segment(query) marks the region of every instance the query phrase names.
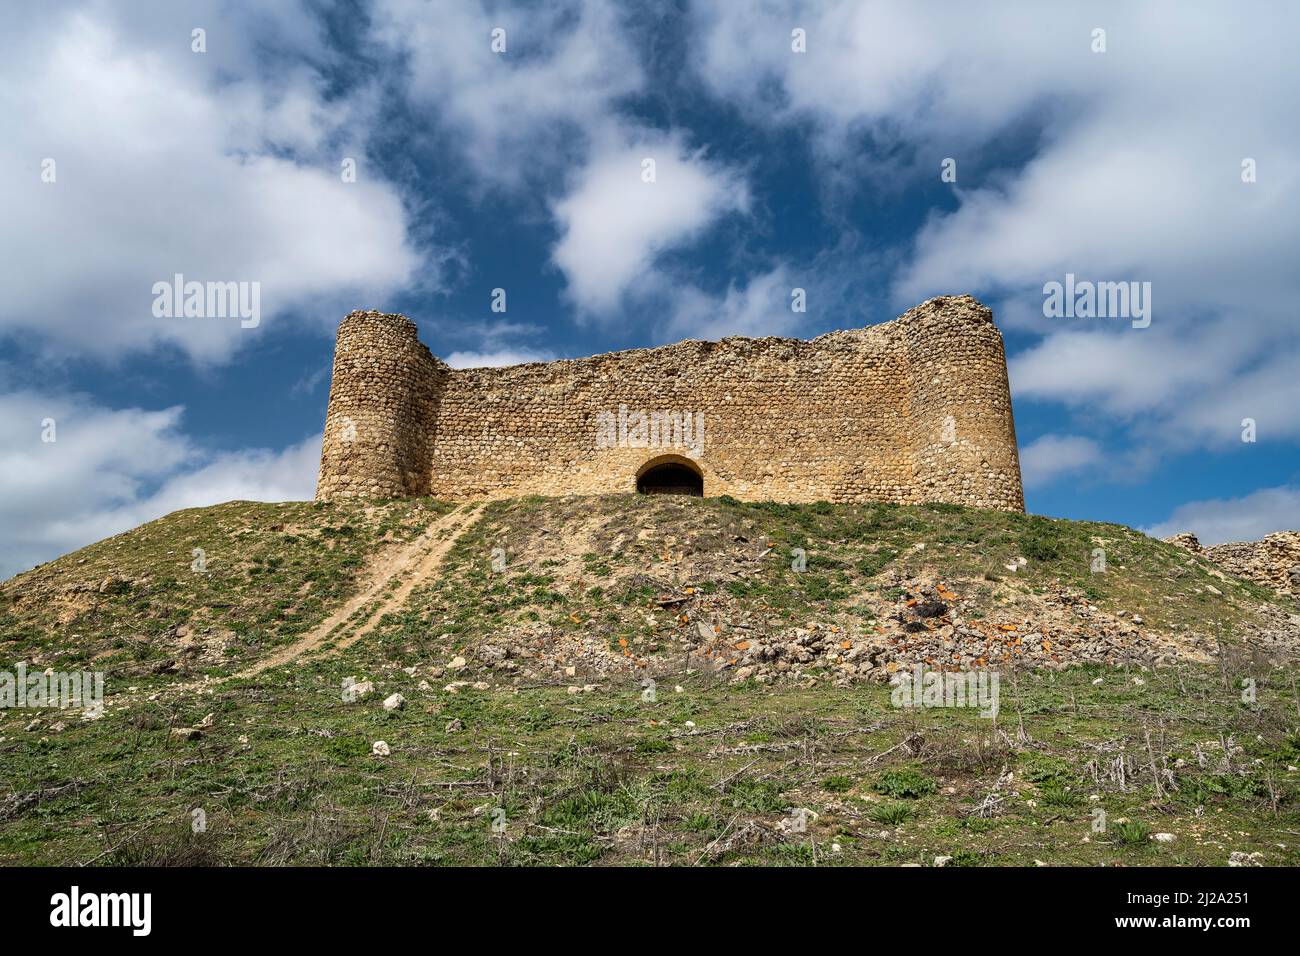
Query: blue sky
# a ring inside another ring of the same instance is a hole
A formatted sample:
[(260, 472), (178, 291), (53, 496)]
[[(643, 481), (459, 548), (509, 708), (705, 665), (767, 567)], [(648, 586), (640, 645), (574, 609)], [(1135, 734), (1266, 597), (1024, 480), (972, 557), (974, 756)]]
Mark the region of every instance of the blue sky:
[[(1163, 534), (1190, 528), (1212, 543), (1300, 527), (1299, 293), (1300, 74), (1293, 48), (1300, 12), (1287, 5), (1142, 4), (751, 2), (353, 2), (53, 2), (4, 13), (0, 199), (0, 575), (174, 510), (236, 498), (307, 499), (313, 492), (334, 326), (353, 307), (405, 312), (434, 352), (457, 365), (502, 364), (734, 334), (806, 336), (888, 320), (931, 295), (971, 292), (991, 307), (1006, 339), (1029, 511), (1120, 522)], [(1043, 285), (1069, 274), (1094, 281), (1151, 282), (1152, 323), (1045, 317)], [(180, 272), (190, 279), (260, 282), (262, 320), (154, 318), (152, 284)], [(807, 289), (807, 313), (789, 309), (792, 288)], [(506, 289), (507, 312), (491, 311), (492, 289)], [(645, 157), (657, 163), (653, 187), (640, 181)], [(1243, 418), (1256, 420), (1256, 441), (1241, 441)], [(44, 420), (55, 420), (58, 440), (42, 442)], [(940, 177), (944, 159), (956, 161), (956, 182)], [(339, 174), (345, 158), (356, 161), (355, 183)], [(490, 48), (496, 28), (505, 30), (505, 52)]]

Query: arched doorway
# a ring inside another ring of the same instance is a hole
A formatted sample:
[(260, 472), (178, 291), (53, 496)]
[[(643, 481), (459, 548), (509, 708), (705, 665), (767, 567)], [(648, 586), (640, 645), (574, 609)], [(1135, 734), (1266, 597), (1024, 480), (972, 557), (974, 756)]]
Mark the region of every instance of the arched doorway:
[(670, 494), (703, 497), (703, 476), (700, 468), (688, 459), (673, 455), (653, 459), (642, 466), (637, 473), (636, 488), (639, 494)]

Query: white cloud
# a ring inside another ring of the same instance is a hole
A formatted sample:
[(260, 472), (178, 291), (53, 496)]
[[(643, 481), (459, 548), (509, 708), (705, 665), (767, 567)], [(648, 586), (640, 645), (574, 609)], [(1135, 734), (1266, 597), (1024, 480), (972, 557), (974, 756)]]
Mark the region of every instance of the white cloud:
[(205, 456), (206, 463), (192, 470), (174, 474), (155, 492), (143, 500), (115, 510), (109, 518), (113, 523), (132, 528), (159, 515), (187, 508), (203, 507), (232, 500), (268, 501), (272, 502), (309, 500), (314, 497), (321, 450), (321, 434), (315, 434), (283, 449), (244, 449)]
[(711, 340), (733, 335), (750, 336), (787, 336), (796, 334), (802, 326), (807, 313), (793, 312), (791, 294), (795, 284), (786, 265), (778, 265), (770, 271), (758, 274), (742, 285), (731, 284), (722, 296), (712, 296), (692, 286), (680, 287), (674, 297), (671, 313), (665, 332), (670, 339), (689, 337)]
[[(710, 162), (700, 150), (690, 150), (676, 137), (643, 136), (628, 144), (608, 144), (598, 152), (581, 174), (573, 191), (554, 203), (553, 212), (563, 232), (552, 257), (568, 280), (570, 296), (585, 313), (609, 316), (617, 307), (624, 292), (646, 277), (659, 253), (690, 242), (721, 216), (748, 209), (749, 197), (746, 181), (736, 171)], [(643, 160), (654, 160), (654, 182), (642, 181)]]
[[(6, 530), (0, 573), (4, 577), (180, 508), (207, 506), (229, 500), (305, 500), (313, 497), (320, 450), (319, 434), (280, 451), (254, 449), (216, 453), (203, 452), (181, 429), (182, 409), (107, 409), (82, 396), (51, 396), (18, 392), (0, 395), (0, 526)], [(42, 442), (43, 420), (53, 418), (55, 442)]]
[[(111, 5), (90, 2), (52, 7), (48, 16), (19, 17), (0, 42), (6, 81), (0, 84), (0, 164), (5, 218), (0, 227), (0, 333), (19, 334), (51, 354), (111, 358), (160, 345), (174, 346), (198, 361), (221, 361), (260, 334), (228, 319), (157, 319), (151, 314), (153, 284), (180, 272), (192, 280), (260, 282), (264, 328), (295, 308), (334, 318), (356, 299), (367, 300), (411, 282), (422, 260), (407, 237), (407, 217), (396, 189), (375, 177), (363, 150), (369, 100), (364, 94), (329, 101), (321, 76), (294, 57), (296, 53), (319, 57), (318, 24), (299, 4), (282, 4), (271, 14), (207, 3), (181, 10), (169, 4)], [(209, 54), (190, 52), (190, 29), (207, 23)], [(339, 174), (343, 155), (360, 161), (358, 182), (344, 183)], [(56, 182), (41, 182), (44, 158), (55, 160)], [(273, 41), (291, 46), (269, 57), (257, 44)]]
[[(512, 187), (551, 173), (586, 148), (586, 137), (613, 124), (616, 100), (640, 89), (643, 79), (636, 51), (628, 41), (617, 6), (595, 0), (573, 0), (547, 5), (504, 2), (491, 4), (469, 0), (379, 0), (374, 11), (374, 34), (382, 44), (407, 56), (408, 90), (414, 101), (431, 109), (432, 119), (448, 128), (453, 144), (482, 181)], [(492, 52), (492, 33), (497, 28), (505, 30), (506, 52)]]
[(1295, 343), (1272, 342), (1263, 354), (1255, 326), (1242, 314), (1219, 319), (1114, 334), (1062, 330), (1010, 359), (1009, 372), (1015, 396), (1060, 401), (1086, 415), (1103, 415), (1108, 421), (1136, 426), (1145, 442), (1174, 451), (1199, 446), (1223, 447), (1240, 443), (1243, 418), (1256, 420), (1260, 441), (1294, 440), (1300, 437), (1300, 420), (1294, 413), (1299, 394), (1294, 371), (1300, 364), (1300, 347)]
[[(980, 6), (898, 0), (862, 4), (856, 0), (765, 0), (752, 4), (699, 4), (692, 7), (697, 24), (699, 70), (705, 83), (718, 95), (738, 105), (753, 122), (783, 124), (810, 123), (814, 146), (824, 162), (868, 164), (872, 174), (894, 178), (914, 172), (918, 163), (937, 178), (940, 160), (949, 150), (925, 157), (891, 149), (897, 145), (948, 150), (977, 144), (1002, 129), (1007, 120), (1057, 93), (1088, 88), (1085, 54), (1093, 18), (1034, 2), (1012, 2)], [(797, 27), (807, 31), (807, 52), (791, 52), (791, 30)], [(881, 150), (864, 150), (858, 136), (868, 132)]]
[[(748, 208), (748, 190), (740, 173), (709, 161), (701, 150), (689, 148), (677, 134), (640, 128), (620, 113), (621, 100), (644, 91), (645, 80), (627, 9), (597, 0), (570, 0), (542, 7), (522, 2), (487, 3), (458, 0), (380, 0), (375, 9), (373, 35), (383, 46), (406, 56), (407, 91), (414, 102), (428, 108), (432, 128), (443, 134), (471, 171), (471, 187), (503, 189), (540, 199), (561, 232), (551, 257), (568, 282), (568, 293), (583, 319), (615, 316), (626, 292), (659, 293), (663, 285), (652, 267), (659, 254), (690, 242), (723, 214)], [(657, 183), (642, 183), (642, 159), (656, 160)], [(492, 51), (493, 30), (505, 30), (506, 52)], [(495, 351), (485, 342), (481, 352)]]
[(554, 359), (553, 353), (546, 351), (526, 349), (504, 349), (490, 352), (462, 351), (452, 352), (445, 360), (446, 364), (455, 369), (510, 366), (535, 362), (546, 362)]
[(1300, 529), (1300, 487), (1286, 485), (1262, 489), (1239, 498), (1202, 500), (1187, 503), (1176, 508), (1167, 520), (1143, 530), (1154, 537), (1163, 538), (1185, 531), (1192, 531), (1205, 546), (1227, 542), (1257, 540), (1275, 531)]
[(1094, 441), (1084, 436), (1047, 434), (1019, 450), (1023, 484), (1027, 489), (1047, 485), (1064, 476), (1097, 466), (1104, 460), (1103, 449)]

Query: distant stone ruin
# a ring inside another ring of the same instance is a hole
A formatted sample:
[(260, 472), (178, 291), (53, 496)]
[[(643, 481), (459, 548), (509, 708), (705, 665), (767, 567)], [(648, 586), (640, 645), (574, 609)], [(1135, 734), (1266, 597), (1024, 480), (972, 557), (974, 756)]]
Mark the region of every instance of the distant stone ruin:
[(813, 340), (733, 337), (501, 368), (451, 369), (419, 341), (415, 324), (402, 315), (356, 310), (339, 326), (316, 498), (431, 496), (451, 500), (520, 496), (628, 492), (693, 494), (788, 502), (944, 502), (1023, 512), (1023, 493), (1002, 339), (989, 310), (970, 296), (932, 298), (889, 323), (825, 334)]
[(1203, 548), (1195, 534), (1184, 532), (1163, 540), (1182, 547), (1209, 560), (1230, 574), (1252, 581), (1284, 595), (1300, 595), (1300, 531), (1283, 531), (1267, 535), (1259, 541), (1233, 542)]

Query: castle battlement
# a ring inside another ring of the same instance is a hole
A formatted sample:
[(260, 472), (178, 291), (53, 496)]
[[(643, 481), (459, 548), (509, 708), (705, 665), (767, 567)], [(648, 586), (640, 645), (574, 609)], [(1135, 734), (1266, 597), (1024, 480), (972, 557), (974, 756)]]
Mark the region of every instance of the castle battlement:
[(317, 498), (432, 496), (445, 499), (647, 491), (682, 491), (750, 500), (948, 502), (1022, 512), (1023, 496), (1002, 338), (988, 309), (969, 296), (932, 298), (889, 323), (829, 333), (811, 340), (733, 337), (501, 368), (451, 369), (419, 341), (416, 325), (404, 316), (359, 310), (348, 315), (339, 326), (317, 493)]

